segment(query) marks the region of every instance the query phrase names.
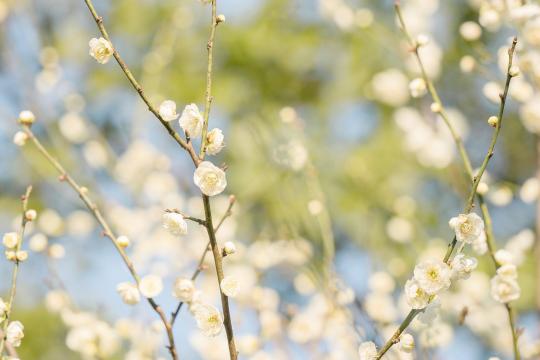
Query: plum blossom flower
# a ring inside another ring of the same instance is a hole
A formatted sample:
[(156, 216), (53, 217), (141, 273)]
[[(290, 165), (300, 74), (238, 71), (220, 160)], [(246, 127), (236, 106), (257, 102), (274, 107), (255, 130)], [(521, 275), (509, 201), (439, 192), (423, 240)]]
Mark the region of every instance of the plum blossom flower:
[(470, 244), (480, 236), (484, 230), (484, 222), (477, 214), (473, 213), (467, 214), (461, 214), (456, 217), (454, 217), (449, 221), (449, 225), (455, 232), (456, 238), (458, 241)]
[(406, 353), (412, 353), (414, 349), (415, 345), (414, 337), (411, 335), (407, 333), (404, 334), (400, 336), (399, 349)]
[(451, 271), (448, 265), (441, 261), (432, 259), (419, 263), (414, 270), (414, 279), (417, 281), (419, 286), (429, 295), (434, 295), (446, 289), (450, 286), (450, 281)]
[(421, 97), (426, 94), (427, 90), (426, 84), (424, 80), (421, 78), (417, 78), (412, 80), (409, 84), (409, 88), (411, 95), (413, 98), (417, 98)]
[(148, 298), (152, 298), (160, 294), (163, 289), (163, 283), (161, 277), (154, 275), (147, 275), (141, 279), (139, 285), (139, 289), (142, 295)]
[(183, 302), (191, 302), (193, 298), (195, 291), (195, 287), (193, 281), (189, 279), (180, 277), (175, 280), (173, 288), (173, 296), (177, 299)]
[(170, 213), (166, 212), (162, 217), (163, 227), (170, 232), (173, 236), (178, 236), (187, 234), (187, 224), (182, 215), (177, 213)]
[(414, 309), (422, 309), (426, 307), (429, 303), (430, 295), (425, 292), (419, 285), (417, 281), (413, 279), (406, 281), (405, 288), (405, 294), (407, 303)]
[(227, 182), (225, 172), (208, 161), (202, 161), (199, 165), (195, 171), (194, 176), (194, 183), (199, 187), (203, 194), (208, 196), (212, 196), (220, 194), (224, 190), (227, 185)]
[(117, 285), (116, 289), (122, 299), (123, 302), (129, 305), (133, 305), (137, 304), (140, 300), (140, 295), (139, 290), (136, 285), (128, 282), (122, 282)]
[(467, 255), (461, 253), (456, 255), (452, 261), (450, 266), (452, 270), (452, 275), (458, 279), (468, 279), (472, 271), (477, 267), (478, 263), (477, 259), (473, 257), (465, 256)]
[(6, 248), (10, 249), (14, 249), (17, 245), (19, 241), (19, 237), (18, 237), (17, 233), (13, 232), (8, 232), (10, 233), (5, 233), (3, 237), (3, 244)]
[(224, 136), (221, 129), (217, 128), (215, 128), (210, 131), (209, 131), (207, 135), (207, 139), (206, 152), (211, 155), (215, 155), (217, 154), (223, 149), (224, 145)]
[(196, 104), (192, 103), (185, 107), (179, 120), (179, 123), (182, 129), (189, 134), (190, 137), (195, 138), (200, 136), (202, 131), (203, 125), (203, 118)]
[(223, 321), (222, 316), (218, 309), (211, 305), (207, 304), (198, 304), (192, 308), (192, 311), (196, 320), (198, 327), (202, 331), (204, 335), (211, 337), (217, 336), (221, 332)]
[(24, 327), (22, 323), (18, 321), (14, 321), (10, 322), (6, 330), (6, 341), (15, 347), (19, 347), (24, 336)]
[(164, 120), (168, 122), (172, 121), (178, 118), (178, 115), (176, 111), (176, 104), (174, 101), (170, 100), (165, 100), (160, 104), (159, 109), (159, 114), (163, 119)]
[(508, 303), (512, 301), (516, 300), (520, 297), (521, 291), (520, 287), (516, 280), (498, 275), (495, 275), (491, 280), (491, 294), (493, 298), (497, 301), (501, 303)]
[(25, 132), (21, 131), (17, 131), (14, 136), (13, 139), (13, 143), (18, 146), (23, 146), (25, 145), (27, 140), (28, 140), (28, 136)]
[(376, 346), (373, 342), (369, 341), (368, 342), (364, 342), (360, 344), (358, 352), (359, 352), (359, 354), (360, 360), (375, 360), (377, 356), (377, 351)]
[(238, 293), (239, 286), (238, 281), (235, 277), (231, 276), (225, 276), (220, 283), (220, 287), (223, 293), (224, 294), (228, 297), (235, 297)]
[(27, 125), (30, 125), (34, 123), (36, 118), (35, 119), (35, 115), (30, 111), (28, 110), (24, 110), (20, 112), (19, 117), (18, 119), (20, 123)]
[(102, 37), (98, 38), (92, 38), (89, 42), (89, 46), (90, 48), (89, 53), (98, 63), (102, 64), (106, 64), (109, 60), (113, 53), (113, 48), (111, 43)]

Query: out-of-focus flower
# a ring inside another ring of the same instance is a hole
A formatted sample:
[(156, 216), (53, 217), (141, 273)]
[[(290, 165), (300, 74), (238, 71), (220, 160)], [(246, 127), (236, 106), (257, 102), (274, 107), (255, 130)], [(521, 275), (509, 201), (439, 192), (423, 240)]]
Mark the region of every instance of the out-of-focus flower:
[(175, 280), (173, 288), (173, 296), (177, 299), (183, 302), (191, 302), (193, 298), (195, 291), (195, 287), (193, 281), (189, 279), (180, 277)]
[(368, 342), (364, 342), (360, 344), (358, 352), (359, 352), (359, 354), (360, 360), (375, 360), (377, 356), (377, 351), (376, 346), (373, 342), (369, 341)]
[(484, 222), (477, 214), (473, 213), (467, 214), (461, 214), (456, 217), (453, 217), (449, 222), (449, 226), (455, 231), (456, 239), (461, 242), (466, 242), (464, 243), (470, 244), (481, 235), (484, 230)]
[(443, 290), (447, 289), (450, 285), (451, 270), (447, 264), (439, 260), (432, 259), (421, 262), (414, 268), (414, 278), (418, 283), (418, 284), (424, 291), (430, 295), (436, 294)]
[(163, 289), (163, 283), (161, 277), (154, 275), (147, 275), (140, 280), (139, 289), (142, 295), (148, 298), (152, 298), (160, 294)]
[(17, 131), (14, 136), (13, 139), (13, 143), (18, 146), (23, 146), (25, 145), (27, 140), (28, 140), (28, 136), (25, 132), (21, 131)]
[(479, 255), (484, 255), (487, 251), (488, 249), (486, 236), (484, 230), (479, 237), (475, 239), (471, 245), (474, 252)]
[(500, 249), (496, 251), (494, 256), (496, 260), (500, 265), (513, 264), (514, 262), (514, 256), (507, 250), (504, 249)]
[(136, 285), (128, 282), (122, 282), (117, 285), (116, 289), (122, 299), (123, 302), (129, 305), (137, 304), (140, 300), (140, 295), (139, 290)]
[(413, 98), (417, 98), (421, 97), (427, 93), (427, 87), (425, 81), (421, 78), (417, 78), (412, 80), (409, 84), (409, 90)]
[(203, 118), (196, 104), (191, 103), (185, 107), (179, 120), (179, 123), (182, 129), (189, 134), (190, 137), (195, 138), (200, 136), (203, 126)]
[(187, 234), (187, 224), (182, 215), (177, 213), (170, 213), (168, 212), (162, 215), (162, 223), (164, 228), (169, 231), (172, 235), (177, 236), (183, 235)]
[(130, 245), (130, 241), (128, 237), (124, 235), (122, 235), (117, 238), (117, 242), (120, 247), (125, 248), (129, 246)]
[(511, 280), (516, 280), (518, 276), (516, 266), (512, 264), (507, 264), (502, 266), (497, 269), (497, 275), (504, 279)]
[(45, 305), (48, 311), (55, 313), (58, 313), (67, 308), (70, 304), (70, 300), (69, 296), (65, 291), (61, 290), (50, 290), (45, 297)]
[(226, 188), (227, 184), (226, 176), (224, 171), (217, 167), (209, 161), (202, 161), (199, 165), (195, 171), (194, 176), (194, 182), (200, 189), (202, 193), (208, 196), (214, 196), (220, 194)]
[(422, 309), (426, 307), (429, 302), (430, 295), (425, 292), (419, 285), (417, 281), (413, 279), (406, 281), (405, 288), (405, 294), (407, 303), (414, 309)]
[(520, 287), (516, 280), (498, 275), (497, 275), (492, 278), (491, 283), (491, 294), (493, 298), (497, 301), (501, 303), (507, 303), (516, 300), (520, 297), (521, 291)]
[(32, 209), (30, 209), (25, 212), (25, 217), (27, 221), (33, 221), (37, 218), (37, 214), (36, 210)]
[(21, 251), (16, 251), (15, 256), (17, 260), (17, 261), (22, 262), (27, 260), (28, 258), (28, 252), (23, 250), (19, 250)]
[(223, 320), (222, 316), (218, 309), (211, 305), (207, 304), (197, 304), (192, 310), (198, 326), (204, 335), (212, 337), (216, 336), (220, 333), (222, 328)]
[(412, 353), (415, 347), (415, 343), (414, 338), (413, 336), (407, 333), (401, 335), (399, 345), (400, 350), (401, 350), (406, 353)]
[(235, 253), (236, 251), (236, 247), (234, 243), (235, 242), (229, 241), (224, 243), (223, 250), (224, 254), (229, 255), (231, 255)]
[(461, 24), (459, 30), (460, 34), (465, 40), (469, 41), (473, 41), (477, 40), (481, 37), (482, 33), (482, 29), (476, 22), (470, 21), (468, 21)]
[(19, 238), (17, 233), (13, 232), (8, 232), (10, 233), (6, 233), (3, 235), (3, 239), (2, 241), (4, 246), (9, 249), (13, 249), (17, 246), (19, 242)]
[(164, 120), (168, 122), (172, 121), (178, 118), (178, 115), (176, 111), (176, 104), (174, 101), (170, 100), (165, 100), (160, 104), (159, 109), (159, 114), (163, 119)]
[(407, 77), (400, 71), (396, 69), (388, 69), (388, 70), (375, 74), (371, 82), (374, 95), (376, 99), (390, 106), (400, 106), (406, 103), (409, 98)]
[(469, 257), (462, 253), (455, 256), (451, 263), (451, 267), (453, 276), (459, 279), (468, 279), (472, 271), (477, 267), (478, 263), (477, 259), (473, 257)]
[(19, 321), (14, 321), (10, 322), (6, 330), (6, 341), (15, 347), (19, 347), (21, 343), (21, 341), (24, 337), (24, 328), (23, 324)]
[(225, 276), (222, 280), (220, 284), (220, 287), (223, 293), (228, 297), (235, 297), (238, 293), (239, 286), (238, 281), (234, 276)]
[(101, 64), (106, 64), (109, 60), (113, 53), (113, 48), (110, 42), (102, 37), (98, 38), (92, 38), (89, 42), (89, 48), (90, 46), (89, 54)]
[(206, 152), (211, 155), (215, 155), (217, 154), (223, 149), (224, 145), (224, 136), (221, 129), (217, 128), (213, 129), (207, 133), (207, 139)]
[(35, 119), (35, 115), (32, 112), (28, 110), (23, 110), (25, 111), (21, 111), (18, 118), (19, 122), (26, 125), (30, 125), (34, 123), (36, 118)]

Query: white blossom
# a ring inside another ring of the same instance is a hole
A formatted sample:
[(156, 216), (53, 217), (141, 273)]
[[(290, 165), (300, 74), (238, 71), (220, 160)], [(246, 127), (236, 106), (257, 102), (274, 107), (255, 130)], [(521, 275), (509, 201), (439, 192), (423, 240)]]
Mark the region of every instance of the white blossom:
[(173, 296), (177, 299), (183, 302), (191, 302), (193, 298), (195, 291), (195, 287), (193, 281), (189, 279), (180, 277), (175, 280), (173, 288)]
[(14, 321), (10, 322), (6, 330), (5, 337), (6, 335), (6, 341), (15, 347), (19, 347), (24, 336), (24, 327), (22, 323), (18, 321)]
[(358, 352), (359, 352), (360, 360), (375, 360), (377, 356), (377, 351), (376, 346), (373, 342), (369, 341), (368, 342), (364, 342), (360, 344)]
[(516, 300), (520, 297), (521, 291), (519, 285), (515, 279), (512, 279), (498, 275), (495, 275), (491, 280), (491, 294), (493, 298), (497, 301), (501, 303), (508, 303), (512, 301)]
[(18, 146), (23, 146), (25, 145), (27, 140), (28, 140), (28, 136), (25, 132), (21, 131), (17, 131), (14, 136), (13, 139), (13, 143)]
[(41, 233), (37, 233), (30, 238), (29, 243), (29, 247), (32, 251), (36, 252), (40, 252), (44, 251), (47, 247), (48, 243), (48, 239), (45, 235)]
[(449, 226), (455, 231), (456, 239), (461, 242), (466, 242), (464, 243), (470, 244), (481, 235), (484, 230), (484, 222), (477, 214), (473, 213), (467, 214), (461, 214), (456, 217), (453, 217), (449, 222)]
[(239, 286), (238, 281), (234, 276), (225, 276), (220, 283), (220, 287), (223, 293), (224, 294), (228, 297), (235, 297), (238, 293)]
[(207, 137), (206, 152), (211, 155), (215, 155), (217, 154), (223, 149), (224, 145), (224, 136), (221, 129), (217, 128), (213, 129), (207, 133)]
[(102, 37), (98, 38), (92, 38), (89, 42), (89, 48), (90, 46), (89, 54), (94, 58), (101, 64), (106, 64), (109, 60), (113, 53), (113, 48), (110, 42)]
[(405, 288), (405, 294), (407, 303), (414, 309), (422, 309), (426, 307), (429, 303), (430, 295), (425, 292), (419, 285), (417, 281), (413, 279), (406, 281)]
[(25, 212), (25, 217), (27, 221), (34, 221), (37, 217), (37, 211), (33, 209), (30, 209)]
[(15, 256), (17, 260), (17, 261), (22, 262), (27, 260), (28, 258), (28, 252), (23, 250), (18, 250), (20, 251), (16, 251)]
[(233, 254), (236, 252), (236, 247), (233, 241), (228, 241), (224, 243), (223, 250), (224, 254), (228, 255), (232, 255)]
[(496, 260), (500, 265), (513, 264), (514, 262), (514, 256), (508, 250), (504, 249), (500, 249), (495, 252), (494, 256)]
[(202, 115), (199, 110), (196, 104), (191, 103), (185, 107), (179, 120), (179, 123), (182, 129), (189, 134), (190, 137), (195, 138), (200, 136), (203, 126), (204, 121)]
[(19, 238), (17, 233), (13, 232), (8, 232), (10, 233), (6, 233), (3, 235), (3, 239), (2, 241), (4, 246), (9, 249), (13, 249), (16, 248), (19, 242)]
[(207, 304), (199, 304), (192, 309), (197, 325), (204, 335), (211, 337), (217, 336), (221, 332), (223, 321), (222, 316), (218, 309), (211, 305)]
[(136, 285), (128, 282), (122, 282), (117, 285), (116, 289), (122, 299), (123, 302), (129, 305), (137, 304), (140, 300), (140, 295), (139, 290)]
[(414, 338), (413, 336), (407, 333), (405, 333), (401, 335), (399, 345), (400, 350), (401, 350), (406, 353), (412, 353), (415, 347), (415, 343)]
[(516, 280), (518, 276), (516, 266), (512, 264), (505, 264), (507, 265), (500, 266), (497, 270), (497, 275), (504, 279), (511, 280)]
[(427, 93), (427, 87), (425, 81), (421, 78), (414, 78), (409, 84), (409, 88), (411, 95), (413, 98), (417, 98), (421, 97)]
[(227, 187), (227, 182), (225, 172), (208, 161), (202, 161), (199, 165), (195, 171), (194, 176), (194, 182), (200, 189), (202, 193), (208, 196), (212, 196), (220, 194)]
[(162, 215), (162, 223), (164, 228), (168, 230), (172, 235), (177, 236), (183, 235), (187, 234), (187, 224), (182, 215), (177, 213), (168, 212)]
[(178, 115), (176, 111), (176, 104), (174, 101), (170, 100), (165, 100), (160, 104), (159, 109), (159, 114), (163, 119), (164, 120), (168, 122), (172, 121), (178, 118)]
[(482, 28), (475, 22), (472, 21), (468, 21), (461, 24), (459, 30), (460, 33), (463, 38), (468, 41), (473, 41), (477, 40), (481, 37), (482, 33)]
[(125, 248), (129, 246), (130, 244), (130, 240), (127, 236), (123, 235), (119, 236), (118, 236), (117, 240), (116, 240), (119, 246), (123, 248)]
[(473, 257), (469, 257), (462, 253), (455, 256), (450, 265), (452, 270), (453, 276), (459, 279), (468, 279), (472, 271), (477, 267), (478, 263), (477, 259)]
[(436, 294), (446, 289), (450, 286), (450, 281), (451, 271), (448, 265), (442, 261), (431, 259), (433, 260), (427, 260), (416, 265), (414, 272), (414, 278), (418, 283), (418, 284), (424, 291), (430, 295)]
[(139, 285), (139, 289), (142, 295), (148, 298), (152, 298), (160, 294), (163, 289), (163, 283), (161, 277), (154, 275), (147, 275), (141, 279)]
[(19, 113), (19, 117), (18, 118), (19, 122), (26, 125), (30, 125), (34, 123), (36, 118), (32, 111), (27, 110), (24, 110)]

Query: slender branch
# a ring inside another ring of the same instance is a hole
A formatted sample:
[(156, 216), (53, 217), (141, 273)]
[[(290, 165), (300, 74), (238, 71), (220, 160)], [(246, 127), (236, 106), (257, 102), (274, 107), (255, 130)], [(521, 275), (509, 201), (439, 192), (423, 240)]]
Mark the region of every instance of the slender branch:
[[(474, 176), (471, 163), (461, 139), (457, 134), (447, 116), (441, 101), (432, 82), (427, 75), (418, 51), (418, 45), (412, 39), (408, 31), (402, 15), (398, 1), (394, 6), (402, 29), (406, 36), (409, 43), (413, 48), (413, 51), (420, 66), (423, 78), (434, 101), (438, 104), (441, 111), (441, 116), (449, 128), (456, 143), (468, 174), (472, 180), (472, 187), (465, 206), (465, 213), (469, 213), (472, 209), (474, 204), (474, 200), (477, 195), (477, 190), (478, 186), (490, 160), (493, 156), (496, 143), (501, 128), (505, 105), (511, 79), (510, 69), (512, 65), (513, 57), (517, 43), (517, 38), (514, 38), (508, 53), (509, 60), (506, 72), (506, 78), (504, 90), (500, 97), (500, 103), (498, 115), (498, 121), (485, 157), (479, 170)], [(412, 309), (408, 315), (393, 335), (383, 346), (379, 351), (376, 359), (380, 359), (394, 344), (398, 342), (403, 331), (409, 326), (412, 321), (421, 311)], [(457, 243), (455, 235), (447, 250), (444, 260), (447, 264)], [(513, 316), (509, 310), (509, 315), (510, 325), (515, 345), (513, 349), (517, 349), (517, 336), (514, 327)], [(485, 210), (484, 217), (490, 219), (489, 214), (486, 207)], [(519, 351), (515, 352), (515, 358), (519, 360)], [(506, 309), (510, 309), (509, 304)]]
[[(191, 277), (191, 279), (193, 282), (204, 269), (203, 265), (206, 258), (207, 253), (210, 251), (211, 247), (210, 240), (206, 245), (202, 254), (199, 259), (197, 266), (194, 272)], [(221, 226), (227, 218), (232, 215), (232, 209), (235, 203), (236, 199), (234, 195), (229, 196), (229, 204), (227, 209), (214, 229), (214, 232), (217, 233)], [(181, 309), (184, 303), (185, 302), (179, 302), (175, 310), (171, 315), (171, 321), (170, 319), (171, 326), (174, 324)]]
[[(80, 198), (97, 221), (103, 230), (103, 235), (110, 239), (129, 271), (138, 286), (140, 282), (140, 277), (136, 271), (132, 262), (124, 250), (119, 244), (115, 235), (111, 229), (111, 227), (96, 204), (91, 199), (87, 194), (88, 190), (77, 183), (69, 174), (58, 160), (52, 155), (46, 149), (37, 138), (28, 126), (22, 125), (24, 131), (32, 141), (40, 153), (53, 165), (60, 174), (59, 179), (68, 183), (73, 190), (78, 194)], [(161, 307), (151, 298), (146, 298), (152, 308), (159, 316), (166, 330), (169, 342), (168, 349), (173, 359), (179, 359), (176, 351), (172, 329)]]
[(183, 149), (187, 151), (196, 166), (200, 161), (191, 143), (183, 139), (178, 132), (175, 131), (169, 123), (163, 119), (158, 110), (150, 101), (146, 95), (142, 87), (135, 78), (127, 65), (114, 46), (103, 23), (103, 19), (97, 12), (91, 0), (84, 0), (97, 25), (100, 32), (105, 39), (110, 43), (113, 48), (113, 55), (119, 65), (133, 87), (136, 90), (140, 97), (147, 106), (150, 112), (157, 118), (167, 131)]
[[(160, 116), (158, 111), (150, 102), (146, 96), (142, 87), (136, 80), (116, 49), (115, 49), (103, 23), (103, 19), (96, 11), (91, 0), (84, 0), (94, 19), (103, 37), (113, 45), (113, 55), (122, 70), (135, 90), (136, 90), (149, 109), (166, 129), (169, 133), (183, 149), (187, 151), (196, 167), (200, 164), (202, 160), (196, 153), (190, 141), (182, 139), (180, 135)], [(201, 155), (204, 155), (204, 151), (208, 124), (208, 119), (212, 100), (211, 93), (212, 62), (213, 52), (213, 44), (215, 33), (215, 29), (218, 23), (216, 12), (216, 0), (212, 0), (212, 25), (210, 39), (208, 46), (207, 96), (203, 128), (203, 142), (201, 148)], [(215, 231), (212, 224), (212, 216), (209, 198), (201, 193), (205, 211), (205, 221), (207, 230), (214, 255), (214, 260), (219, 282), (223, 276), (223, 272), (221, 260), (221, 255), (217, 248), (217, 241), (215, 237)], [(231, 360), (236, 360), (237, 354), (234, 338), (230, 313), (227, 297), (220, 290), (222, 306), (224, 314), (224, 323), (226, 330), (228, 341), (229, 351)]]
[[(15, 294), (16, 296), (17, 282), (20, 262), (17, 256), (15, 256), (11, 280), (11, 285), (4, 322), (2, 329), (2, 335), (0, 342), (0, 357), (3, 352), (6, 336), (5, 336), (8, 325), (14, 304)], [(25, 192), (21, 197), (22, 210), (21, 215), (21, 222), (17, 237), (17, 244), (15, 248), (15, 255), (21, 250), (26, 225), (29, 221), (26, 215), (28, 208), (28, 200), (32, 191), (32, 186), (28, 186)]]
[(212, 81), (213, 59), (213, 52), (214, 42), (216, 30), (218, 24), (217, 15), (217, 0), (212, 0), (211, 6), (212, 8), (211, 25), (211, 29), (207, 46), (208, 57), (207, 64), (206, 92), (205, 97), (206, 97), (204, 115), (204, 120), (202, 132), (202, 141), (199, 156), (202, 159), (204, 159), (206, 150), (207, 143), (207, 139), (208, 125), (211, 106), (213, 98), (212, 95)]
[(182, 216), (184, 219), (192, 221), (199, 224), (203, 226), (206, 226), (206, 224), (205, 220), (194, 217), (188, 216), (186, 215), (178, 209), (174, 208), (172, 209), (165, 209), (165, 212), (170, 213), (176, 213), (182, 215)]

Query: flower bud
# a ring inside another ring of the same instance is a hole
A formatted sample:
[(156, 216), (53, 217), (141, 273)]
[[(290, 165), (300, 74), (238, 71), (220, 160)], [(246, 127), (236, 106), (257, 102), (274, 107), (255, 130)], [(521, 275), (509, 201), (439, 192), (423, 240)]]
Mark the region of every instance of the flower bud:
[(25, 212), (25, 219), (28, 221), (34, 221), (36, 219), (37, 215), (37, 214), (36, 210), (32, 209), (30, 209)]
[(493, 127), (496, 127), (498, 124), (499, 120), (497, 116), (490, 116), (488, 119), (488, 124)]
[(223, 249), (223, 256), (231, 255), (235, 253), (236, 251), (236, 247), (234, 243), (230, 241), (229, 241), (225, 243)]
[(32, 112), (28, 110), (23, 110), (25, 111), (20, 112), (19, 117), (18, 119), (20, 123), (27, 125), (32, 125), (35, 121), (35, 116)]
[(130, 241), (128, 237), (123, 235), (117, 238), (117, 242), (120, 247), (125, 248), (129, 246), (130, 245)]

